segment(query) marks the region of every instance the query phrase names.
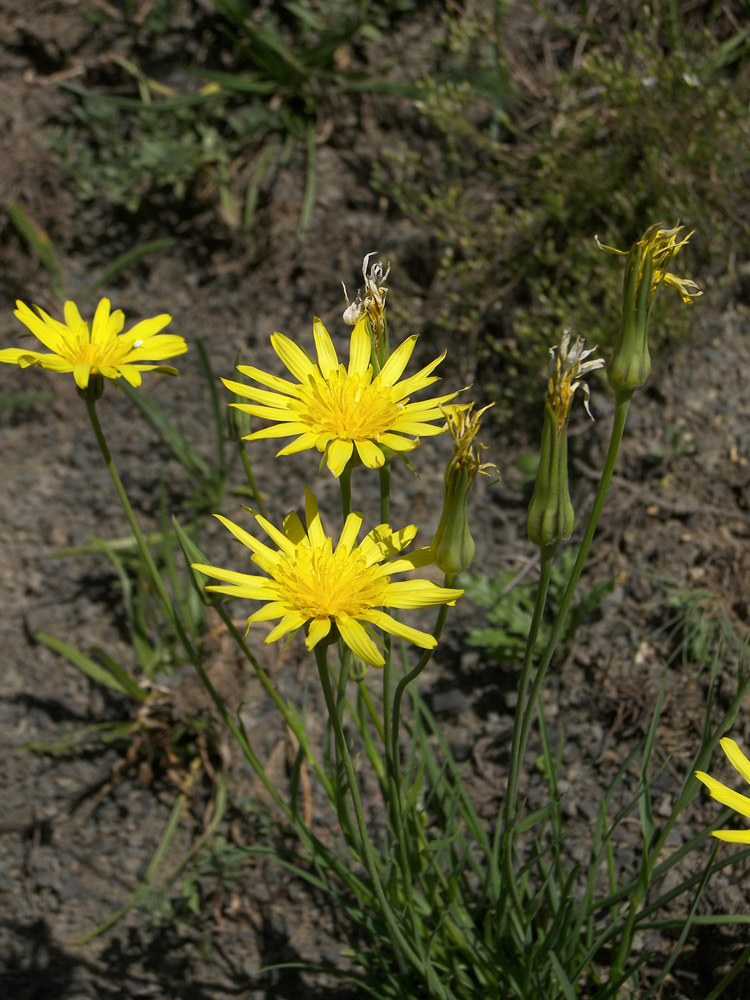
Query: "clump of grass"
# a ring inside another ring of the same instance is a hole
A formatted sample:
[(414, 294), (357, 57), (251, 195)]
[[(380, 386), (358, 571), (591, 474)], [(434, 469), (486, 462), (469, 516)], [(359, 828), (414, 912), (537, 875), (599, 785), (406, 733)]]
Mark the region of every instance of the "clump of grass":
[[(357, 40), (379, 38), (395, 17), (412, 6), (411, 0), (391, 0), (384, 4), (366, 0), (355, 5), (332, 0), (305, 3), (258, 4), (240, 0), (213, 0), (213, 11), (196, 10), (192, 16), (209, 43), (210, 57), (194, 65), (184, 66), (182, 74), (192, 78), (178, 90), (170, 82), (151, 78), (134, 56), (116, 59), (117, 82), (91, 87), (66, 84), (79, 100), (72, 110), (77, 122), (49, 136), (49, 144), (69, 173), (81, 200), (107, 202), (135, 213), (166, 198), (203, 207), (214, 206), (225, 226), (251, 233), (258, 203), (277, 172), (301, 152), (305, 160), (304, 187), (300, 194), (299, 230), (304, 235), (315, 207), (317, 133), (322, 119), (332, 119), (335, 98), (345, 92), (404, 89), (352, 68), (346, 50)], [(162, 0), (139, 27), (142, 33), (164, 36), (170, 27), (176, 3)], [(127, 13), (121, 28), (127, 29), (132, 15)]]

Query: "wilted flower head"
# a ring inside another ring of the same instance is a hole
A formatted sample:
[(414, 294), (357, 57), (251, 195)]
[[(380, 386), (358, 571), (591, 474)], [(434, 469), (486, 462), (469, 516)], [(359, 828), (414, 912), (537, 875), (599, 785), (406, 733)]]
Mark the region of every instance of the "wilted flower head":
[(527, 531), (530, 540), (544, 550), (552, 550), (572, 534), (575, 518), (569, 494), (567, 458), (567, 425), (576, 389), (582, 387), (585, 407), (590, 417), (588, 385), (583, 380), (586, 375), (604, 365), (603, 359), (586, 360), (595, 349), (584, 349), (584, 340), (579, 336), (571, 346), (569, 329), (565, 329), (559, 346), (550, 350), (551, 356), (539, 466), (528, 514)]
[(387, 359), (376, 375), (371, 364), (371, 340), (367, 328), (367, 318), (363, 315), (352, 332), (348, 368), (340, 363), (331, 338), (320, 320), (315, 318), (313, 329), (318, 359), (317, 364), (294, 342), (280, 333), (274, 333), (270, 340), (275, 351), (297, 382), (292, 382), (250, 366), (239, 366), (238, 371), (268, 388), (258, 388), (222, 378), (227, 389), (253, 402), (229, 404), (247, 413), (270, 421), (272, 425), (246, 436), (248, 440), (295, 436), (295, 440), (280, 450), (277, 455), (288, 455), (314, 448), (325, 454), (325, 461), (334, 476), (339, 476), (355, 453), (367, 468), (381, 468), (387, 459), (383, 448), (396, 452), (407, 452), (418, 446), (418, 437), (440, 434), (445, 429), (432, 423), (443, 419), (442, 405), (456, 396), (455, 392), (417, 402), (410, 402), (410, 396), (438, 381), (431, 373), (443, 359), (445, 352), (418, 372), (400, 381), (417, 341), (416, 335), (403, 342)]
[(271, 643), (308, 625), (306, 643), (308, 650), (338, 634), (357, 657), (374, 666), (382, 666), (385, 662), (373, 634), (372, 625), (426, 649), (435, 648), (435, 637), (400, 622), (380, 608), (413, 609), (453, 603), (463, 594), (463, 590), (443, 588), (423, 578), (391, 582), (391, 576), (432, 563), (431, 549), (421, 549), (407, 555), (400, 554), (413, 540), (418, 529), (412, 525), (395, 532), (386, 524), (378, 525), (357, 545), (363, 518), (359, 512), (348, 515), (337, 544), (324, 532), (315, 496), (305, 489), (306, 529), (295, 512), (285, 517), (282, 532), (259, 514), (250, 513), (278, 547), (269, 547), (226, 518), (216, 515), (235, 537), (253, 553), (252, 559), (268, 576), (253, 575), (196, 563), (192, 568), (222, 583), (206, 587), (209, 591), (264, 602), (264, 606), (248, 618), (247, 628), (256, 622), (279, 620), (264, 642)]
[(702, 293), (693, 280), (680, 278), (667, 270), (673, 257), (688, 241), (692, 233), (678, 241), (681, 226), (666, 230), (660, 222), (649, 228), (641, 239), (635, 243), (629, 252), (602, 245), (596, 237), (597, 243), (603, 251), (627, 256), (623, 293), (623, 303), (620, 329), (608, 371), (608, 377), (618, 399), (629, 398), (635, 390), (641, 387), (649, 376), (651, 364), (648, 342), (648, 323), (655, 296), (663, 283), (677, 288), (684, 302), (689, 303)]
[(369, 317), (373, 332), (377, 335), (383, 331), (385, 303), (388, 290), (384, 284), (390, 272), (390, 263), (385, 270), (381, 261), (376, 259), (370, 266), (369, 262), (376, 252), (370, 252), (364, 257), (362, 271), (364, 282), (364, 288), (358, 290), (353, 302), (349, 301), (346, 285), (342, 282), (347, 308), (343, 315), (344, 322), (350, 325), (354, 325), (365, 315)]
[(448, 429), (453, 439), (454, 447), (446, 468), (444, 483), (444, 502), (440, 521), (432, 545), (435, 562), (449, 578), (469, 568), (475, 556), (475, 546), (468, 523), (468, 495), (477, 474), (485, 475), (497, 481), (500, 477), (496, 466), (492, 463), (481, 463), (481, 453), (488, 447), (475, 441), (481, 425), (481, 416), (494, 404), (490, 404), (477, 412), (473, 412), (474, 403), (453, 405), (444, 407)]
[(500, 479), (499, 471), (494, 463), (481, 463), (481, 452), (488, 450), (488, 446), (475, 441), (481, 426), (481, 416), (495, 404), (489, 404), (474, 413), (474, 402), (466, 404), (455, 404), (442, 407), (445, 414), (447, 427), (453, 440), (453, 452), (448, 464), (448, 472), (457, 468), (466, 469), (468, 476), (468, 486), (471, 486), (477, 474), (485, 475), (496, 481)]
[[(750, 818), (750, 798), (731, 789), (703, 771), (696, 771), (695, 775), (708, 789), (712, 797), (722, 804), (733, 809), (741, 815)], [(750, 784), (750, 761), (740, 749), (735, 741), (729, 738), (723, 738), (720, 742), (721, 747), (732, 765), (745, 781)], [(733, 843), (750, 844), (750, 828), (743, 830), (721, 830), (713, 831), (713, 836), (721, 840)]]
[(636, 243), (631, 251), (623, 251), (604, 245), (595, 237), (597, 244), (603, 251), (628, 257), (636, 248), (640, 249), (637, 282), (639, 286), (644, 277), (647, 255), (651, 258), (653, 269), (649, 279), (651, 284), (649, 302), (649, 307), (661, 283), (677, 288), (684, 302), (689, 303), (703, 293), (692, 279), (680, 278), (666, 270), (672, 259), (693, 235), (693, 230), (678, 241), (678, 235), (684, 227), (678, 226), (671, 229), (662, 228), (664, 223), (656, 223), (649, 228), (641, 239)]
[(603, 367), (606, 363), (602, 358), (586, 360), (597, 348), (584, 349), (584, 339), (579, 335), (571, 345), (570, 329), (566, 329), (562, 335), (560, 345), (550, 349), (549, 379), (547, 393), (547, 400), (556, 418), (559, 434), (565, 427), (569, 417), (575, 392), (580, 387), (583, 393), (584, 405), (589, 416), (593, 419), (589, 406), (590, 396), (590, 388), (583, 378), (590, 373)]
[(159, 333), (172, 320), (166, 313), (139, 322), (129, 331), (123, 334), (124, 314), (120, 309), (110, 314), (110, 301), (104, 297), (97, 307), (91, 327), (83, 320), (76, 305), (71, 301), (66, 302), (64, 308), (65, 322), (58, 322), (36, 305), (36, 313), (19, 300), (14, 314), (51, 353), (19, 348), (0, 350), (0, 362), (15, 363), (24, 368), (34, 365), (56, 372), (72, 373), (80, 391), (88, 390), (90, 380), (106, 378), (114, 382), (121, 377), (137, 388), (141, 383), (141, 372), (152, 371), (175, 375), (177, 370), (169, 366), (140, 363), (146, 359), (159, 360), (183, 354), (188, 348), (182, 336)]

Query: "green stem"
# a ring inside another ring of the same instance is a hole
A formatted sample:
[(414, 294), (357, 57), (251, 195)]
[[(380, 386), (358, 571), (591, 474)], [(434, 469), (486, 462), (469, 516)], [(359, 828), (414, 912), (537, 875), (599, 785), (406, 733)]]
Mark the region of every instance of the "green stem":
[(344, 468), (339, 478), (342, 506), (342, 515), (344, 522), (352, 510), (351, 487), (352, 465), (350, 460)]
[(300, 822), (269, 779), (251, 747), (244, 731), (230, 715), (224, 703), (211, 682), (177, 612), (149, 550), (121, 481), (107, 444), (97, 413), (95, 401), (86, 398), (86, 407), (98, 444), (135, 539), (141, 557), (148, 571), (153, 586), (162, 606), (163, 613), (172, 626), (222, 719), (234, 736), (248, 761), (258, 775), (276, 803), (293, 823), (305, 842), (310, 843), (310, 838), (304, 824)]
[(380, 517), (381, 523), (388, 524), (390, 517), (390, 490), (391, 468), (391, 461), (386, 459), (385, 464), (379, 469), (380, 485)]
[[(565, 590), (552, 631), (536, 672), (526, 709), (519, 705), (517, 709), (523, 712), (522, 727), (518, 751), (519, 767), (523, 760), (534, 713), (534, 709), (552, 657), (562, 635), (568, 613), (595, 534), (611, 480), (625, 425), (630, 401), (630, 394), (622, 394), (616, 397), (616, 407), (607, 455), (597, 491), (578, 554)], [(508, 806), (508, 814), (512, 819), (517, 814), (517, 802), (513, 799)]]
[[(390, 756), (394, 761), (398, 760), (399, 753), (400, 707), (404, 692), (410, 683), (415, 680), (428, 664), (435, 649), (427, 649), (423, 653), (414, 668), (401, 678), (396, 687), (393, 700), (390, 737), (391, 741)], [(440, 608), (433, 635), (439, 641), (448, 613), (448, 605), (443, 604)], [(454, 584), (454, 575), (446, 575), (444, 586), (450, 588)], [(394, 770), (398, 773), (398, 769)]]
[[(501, 831), (504, 832), (505, 846), (503, 853), (503, 865), (506, 881), (512, 892), (516, 893), (516, 882), (512, 870), (512, 842), (511, 829), (515, 819), (515, 804), (517, 800), (522, 759), (521, 745), (524, 719), (533, 712), (533, 703), (527, 704), (527, 693), (533, 670), (533, 663), (537, 640), (548, 593), (552, 567), (557, 546), (541, 549), (540, 579), (537, 588), (532, 620), (526, 644), (519, 685), (512, 739), (509, 769), (502, 820), (498, 817), (493, 840), (493, 862), (491, 874), (495, 899), (500, 895), (499, 868), (497, 862)], [(520, 899), (516, 898), (516, 903), (520, 906)]]
[(446, 993), (430, 964), (425, 969), (422, 961), (401, 931), (391, 906), (386, 897), (377, 868), (374, 850), (368, 833), (354, 768), (337, 708), (330, 680), (326, 648), (319, 642), (314, 651), (325, 702), (334, 733), (338, 755), (344, 766), (359, 832), (361, 850), (372, 887), (393, 940), (395, 955), (402, 973), (407, 973), (406, 959), (415, 969), (426, 973), (429, 986), (441, 1000), (445, 1000)]
[(240, 454), (246, 477), (259, 512), (265, 519), (267, 516), (266, 507), (256, 483), (249, 458), (246, 451), (245, 444), (241, 441), (238, 442)]

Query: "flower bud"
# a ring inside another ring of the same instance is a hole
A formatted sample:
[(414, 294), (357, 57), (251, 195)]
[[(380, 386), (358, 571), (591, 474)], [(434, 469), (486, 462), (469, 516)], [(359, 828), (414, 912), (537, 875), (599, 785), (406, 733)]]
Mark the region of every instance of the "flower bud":
[(569, 538), (573, 529), (575, 520), (573, 507), (569, 495), (567, 459), (567, 436), (565, 424), (561, 429), (548, 401), (545, 405), (545, 414), (538, 472), (528, 514), (527, 530), (529, 539), (542, 549), (553, 548)]

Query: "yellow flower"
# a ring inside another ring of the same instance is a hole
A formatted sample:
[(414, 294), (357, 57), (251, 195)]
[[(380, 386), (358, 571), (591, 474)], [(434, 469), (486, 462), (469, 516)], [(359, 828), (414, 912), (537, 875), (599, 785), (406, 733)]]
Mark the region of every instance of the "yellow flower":
[[(696, 771), (695, 775), (708, 789), (712, 797), (722, 804), (731, 808), (743, 816), (750, 817), (750, 798), (731, 789), (702, 771)], [(746, 782), (750, 783), (750, 761), (743, 753), (736, 742), (729, 738), (722, 738), (720, 744), (729, 761)], [(744, 830), (721, 830), (713, 831), (713, 836), (721, 840), (733, 843), (750, 844), (750, 829)]]
[(418, 402), (409, 402), (410, 396), (438, 381), (431, 373), (443, 359), (445, 353), (412, 376), (399, 381), (413, 352), (417, 337), (410, 337), (392, 353), (378, 374), (374, 375), (371, 363), (371, 342), (364, 314), (351, 332), (349, 368), (340, 363), (331, 339), (320, 319), (315, 318), (313, 328), (318, 360), (317, 364), (294, 342), (280, 333), (272, 334), (271, 341), (275, 352), (298, 382), (291, 382), (251, 366), (239, 366), (238, 371), (266, 387), (262, 389), (223, 379), (229, 390), (254, 402), (229, 404), (245, 412), (272, 422), (270, 426), (245, 436), (247, 440), (296, 436), (295, 440), (280, 450), (277, 455), (288, 455), (314, 448), (325, 454), (324, 460), (335, 477), (340, 476), (354, 452), (368, 469), (384, 466), (386, 458), (383, 449), (404, 453), (413, 449), (420, 443), (407, 435), (437, 435), (445, 429), (430, 422), (445, 419), (440, 405), (457, 396), (456, 392)]
[(179, 355), (187, 351), (187, 344), (181, 336), (159, 333), (172, 319), (166, 313), (140, 322), (126, 333), (121, 333), (124, 323), (124, 314), (120, 309), (110, 314), (110, 301), (104, 297), (97, 307), (91, 327), (83, 320), (76, 305), (69, 300), (64, 307), (65, 323), (54, 319), (36, 305), (37, 314), (19, 300), (14, 314), (51, 353), (19, 348), (0, 350), (0, 362), (15, 363), (24, 368), (34, 365), (56, 372), (72, 373), (79, 389), (87, 390), (91, 376), (105, 377), (113, 381), (122, 376), (132, 386), (141, 385), (141, 371), (154, 371), (175, 375), (177, 370), (168, 366), (140, 363), (146, 359), (159, 360)]
[(306, 641), (308, 650), (323, 640), (336, 638), (336, 631), (357, 657), (374, 666), (383, 666), (384, 659), (371, 635), (373, 625), (428, 650), (437, 644), (433, 636), (401, 623), (378, 608), (414, 609), (446, 603), (453, 604), (464, 591), (444, 588), (424, 579), (391, 582), (391, 576), (432, 562), (430, 548), (394, 559), (414, 539), (417, 528), (412, 525), (394, 533), (387, 524), (378, 525), (356, 546), (363, 519), (359, 512), (348, 515), (336, 547), (323, 528), (314, 494), (305, 489), (307, 531), (295, 512), (285, 518), (282, 532), (260, 515), (250, 511), (278, 548), (269, 547), (226, 518), (216, 515), (235, 537), (253, 553), (252, 559), (269, 577), (251, 575), (198, 563), (192, 568), (223, 583), (206, 587), (210, 591), (267, 603), (248, 618), (247, 627), (258, 621), (281, 619), (264, 641), (271, 643), (309, 623)]

